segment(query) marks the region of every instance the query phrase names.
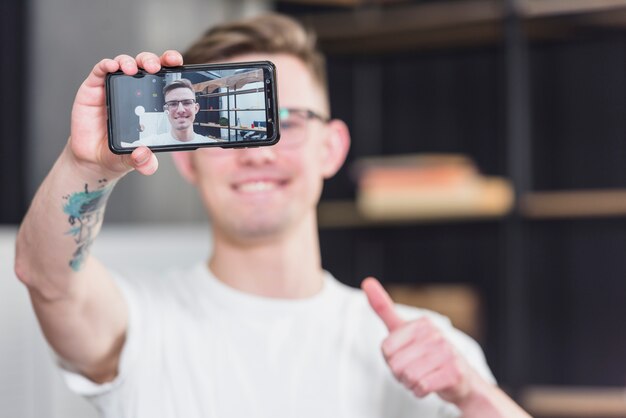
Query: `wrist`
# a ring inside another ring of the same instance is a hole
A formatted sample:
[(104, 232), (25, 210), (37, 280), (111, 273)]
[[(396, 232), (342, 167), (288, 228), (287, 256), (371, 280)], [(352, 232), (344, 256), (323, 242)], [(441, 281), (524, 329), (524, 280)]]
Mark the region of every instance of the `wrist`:
[(496, 385), (486, 381), (477, 376), (475, 382), (467, 396), (460, 402), (456, 404), (461, 411), (463, 417), (468, 418), (530, 418), (530, 416), (520, 407), (504, 392)]
[(489, 405), (490, 398), (489, 393), (496, 388), (482, 379), (477, 377), (472, 384), (471, 388), (465, 397), (456, 404), (459, 409), (463, 412), (463, 416), (473, 416), (471, 412), (484, 412)]

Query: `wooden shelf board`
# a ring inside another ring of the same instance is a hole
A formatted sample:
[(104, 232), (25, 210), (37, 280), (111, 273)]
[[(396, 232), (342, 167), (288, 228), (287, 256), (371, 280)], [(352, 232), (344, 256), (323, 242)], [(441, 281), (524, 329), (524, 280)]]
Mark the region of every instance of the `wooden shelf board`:
[(520, 2), (520, 10), (523, 16), (527, 18), (554, 16), (569, 14), (585, 14), (599, 12), (612, 12), (619, 9), (626, 9), (626, 0), (524, 0)]
[[(469, 46), (502, 42), (504, 38), (504, 22), (506, 15), (503, 1), (496, 0), (451, 0), (416, 4), (401, 4), (373, 7), (355, 7), (351, 9), (301, 15), (303, 22), (314, 29), (324, 51), (330, 53), (360, 53), (387, 52), (410, 49), (428, 49), (453, 46)], [(569, 33), (579, 26), (596, 26), (605, 21), (612, 26), (621, 24), (626, 26), (626, 0), (525, 0), (520, 2), (518, 9), (526, 24), (530, 38), (551, 37)], [(555, 27), (550, 30), (534, 23), (561, 17), (572, 17), (576, 19), (566, 19), (562, 22), (551, 22)]]
[(567, 387), (545, 386), (528, 387), (521, 396), (521, 403), (531, 414), (549, 417), (626, 417), (626, 388), (622, 387)]
[(320, 227), (325, 228), (352, 228), (376, 226), (387, 226), (413, 224), (419, 224), (449, 222), (459, 222), (477, 220), (500, 219), (505, 214), (481, 213), (459, 213), (452, 215), (437, 216), (434, 214), (430, 216), (399, 217), (379, 218), (372, 219), (365, 216), (359, 211), (354, 201), (349, 200), (322, 201), (318, 207), (318, 222)]
[(251, 111), (265, 111), (265, 109), (263, 108), (253, 108), (237, 109), (234, 108), (230, 109), (200, 109), (201, 112), (226, 112), (230, 111), (230, 112)]
[(626, 189), (599, 189), (594, 190), (559, 191), (549, 192), (532, 192), (520, 198), (519, 209), (523, 216), (534, 219), (567, 218), (595, 217), (618, 216), (626, 215)]
[[(601, 189), (599, 190), (586, 190), (543, 192), (533, 192), (520, 197), (519, 210), (522, 216), (531, 219), (563, 219), (626, 216), (626, 189)], [(461, 213), (450, 215), (417, 217), (396, 217), (371, 219), (363, 215), (358, 209), (355, 202), (350, 200), (322, 201), (318, 208), (318, 218), (320, 226), (326, 228), (341, 228), (394, 225), (470, 220), (475, 219), (498, 219), (507, 213)]]
[[(594, 11), (610, 9), (618, 7), (626, 6), (626, 0), (522, 0), (518, 1), (519, 7), (525, 16), (544, 16), (548, 14), (583, 13)], [(387, 6), (394, 4), (410, 3), (410, 0), (280, 0), (281, 3), (286, 3), (308, 5), (346, 7)]]
[(287, 3), (303, 5), (328, 6), (344, 7), (348, 7), (359, 6), (363, 4), (365, 0), (280, 0), (280, 3)]
[(315, 14), (303, 16), (303, 21), (315, 30), (322, 46), (326, 52), (367, 52), (373, 50), (389, 50), (413, 47), (439, 46), (451, 43), (479, 39), (489, 41), (499, 36), (503, 10), (498, 0), (468, 0), (466, 1), (450, 1), (427, 3), (416, 5), (398, 5), (394, 7), (364, 8), (355, 10)]
[(241, 73), (214, 79), (207, 81), (193, 84), (195, 92), (212, 92), (220, 88), (230, 88), (238, 90), (247, 84), (257, 82), (263, 82), (263, 71), (259, 68), (254, 70), (248, 71)]
[(193, 123), (196, 125), (200, 125), (198, 126), (217, 128), (223, 129), (240, 130), (253, 131), (262, 132), (266, 132), (266, 128), (239, 127), (235, 126), (223, 126), (218, 124), (212, 123)]

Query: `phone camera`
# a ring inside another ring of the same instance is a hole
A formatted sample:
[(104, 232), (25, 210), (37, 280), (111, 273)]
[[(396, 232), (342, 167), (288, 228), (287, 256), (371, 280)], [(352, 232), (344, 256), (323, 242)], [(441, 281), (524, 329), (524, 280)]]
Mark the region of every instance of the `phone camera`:
[(270, 84), (270, 79), (266, 79), (266, 84)]

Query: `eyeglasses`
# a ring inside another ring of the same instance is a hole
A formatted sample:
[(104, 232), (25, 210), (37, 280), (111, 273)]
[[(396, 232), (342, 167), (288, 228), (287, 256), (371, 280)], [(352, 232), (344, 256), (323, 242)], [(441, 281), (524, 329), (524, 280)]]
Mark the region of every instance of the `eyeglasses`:
[(185, 109), (189, 109), (197, 102), (193, 99), (186, 99), (184, 100), (174, 100), (166, 102), (165, 103), (163, 107), (165, 111), (166, 110), (172, 111), (177, 109), (181, 103)]
[(287, 129), (291, 128), (291, 125), (300, 121), (311, 120), (316, 119), (324, 123), (328, 123), (329, 118), (323, 116), (311, 110), (303, 108), (279, 108), (279, 115), (281, 127)]
[(328, 123), (330, 119), (315, 112), (309, 109), (301, 108), (279, 108), (279, 118), (281, 134), (281, 139), (277, 145), (284, 147), (295, 147), (302, 143), (307, 137), (307, 127), (309, 121), (316, 120), (324, 124)]

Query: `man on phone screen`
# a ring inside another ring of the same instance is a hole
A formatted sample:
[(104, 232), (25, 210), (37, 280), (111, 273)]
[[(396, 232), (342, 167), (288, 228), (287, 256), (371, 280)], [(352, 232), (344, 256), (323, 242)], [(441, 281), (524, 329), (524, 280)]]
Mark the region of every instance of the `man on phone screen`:
[[(69, 388), (91, 399), (103, 417), (198, 418), (203, 417), (385, 417), (525, 417), (529, 416), (497, 387), (479, 346), (436, 313), (394, 304), (375, 278), (365, 279), (361, 290), (349, 288), (322, 269), (317, 232), (316, 208), (325, 179), (332, 177), (344, 163), (351, 138), (344, 122), (330, 117), (323, 57), (316, 49), (313, 37), (292, 19), (275, 14), (218, 26), (205, 33), (184, 55), (184, 64), (270, 60), (276, 64), (281, 108), (281, 139), (276, 146), (232, 149), (206, 148), (173, 154), (179, 172), (198, 189), (211, 221), (213, 249), (207, 260), (185, 270), (143, 280), (115, 275), (88, 253), (101, 225), (104, 209), (116, 182), (133, 169), (148, 176), (157, 170), (157, 157), (144, 145), (127, 155), (113, 155), (107, 148), (104, 90), (105, 74), (120, 70), (132, 76), (140, 67), (153, 74), (163, 66), (183, 65), (183, 56), (172, 50), (160, 56), (144, 52), (135, 57), (124, 55), (99, 62), (78, 90), (72, 112), (70, 140), (32, 202), (18, 234), (15, 270), (21, 281), (27, 286), (42, 329), (58, 357)], [(179, 111), (191, 97), (168, 98)]]
[(182, 78), (172, 81), (163, 88), (163, 93), (165, 102), (163, 107), (164, 113), (167, 117), (170, 127), (170, 131), (160, 134), (147, 136), (131, 143), (122, 142), (122, 146), (127, 147), (136, 147), (142, 145), (148, 146), (171, 145), (183, 143), (199, 143), (216, 142), (216, 140), (195, 133), (193, 129), (193, 124), (196, 116), (200, 109), (199, 105), (196, 101), (195, 91), (191, 82), (187, 79)]

